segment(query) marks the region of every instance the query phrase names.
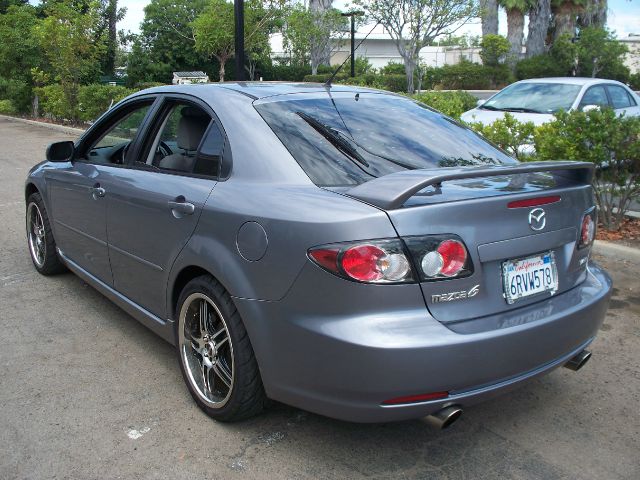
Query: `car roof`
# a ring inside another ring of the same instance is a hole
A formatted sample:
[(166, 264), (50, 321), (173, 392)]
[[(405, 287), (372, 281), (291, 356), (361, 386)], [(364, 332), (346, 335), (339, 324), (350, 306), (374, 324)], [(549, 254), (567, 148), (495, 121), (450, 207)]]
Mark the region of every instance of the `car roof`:
[[(197, 96), (202, 96), (214, 90), (211, 89), (224, 89), (231, 90), (245, 95), (253, 99), (259, 99), (267, 97), (300, 93), (305, 93), (326, 92), (327, 88), (324, 84), (318, 83), (271, 82), (223, 82), (221, 83), (208, 83), (176, 85), (169, 85), (156, 87), (138, 92), (141, 93), (158, 93), (165, 92), (182, 93)], [(330, 92), (361, 92), (365, 91), (378, 92), (381, 91), (365, 87), (342, 85), (331, 85)]]
[(523, 80), (517, 83), (554, 83), (569, 84), (578, 85), (582, 86), (589, 85), (600, 83), (611, 83), (620, 84), (620, 82), (613, 80), (597, 78), (581, 77), (548, 77), (546, 78), (539, 78), (529, 79)]

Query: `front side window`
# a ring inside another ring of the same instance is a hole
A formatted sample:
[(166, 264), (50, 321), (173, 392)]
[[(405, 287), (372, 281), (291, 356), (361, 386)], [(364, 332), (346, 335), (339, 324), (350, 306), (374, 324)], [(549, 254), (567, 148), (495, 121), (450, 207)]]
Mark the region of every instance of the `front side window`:
[(454, 166), (503, 164), (517, 161), (484, 140), (471, 130), (413, 100), (399, 96), (373, 93), (335, 93), (330, 94), (295, 95), (255, 102), (254, 106), (315, 184), (333, 186), (358, 184), (396, 171)]
[(609, 105), (608, 98), (605, 90), (603, 86), (599, 85), (599, 86), (590, 87), (585, 93), (580, 103), (580, 111), (586, 106), (594, 105), (601, 107), (608, 107)]
[(87, 149), (86, 156), (88, 160), (98, 163), (108, 163), (119, 164), (124, 163), (124, 157), (128, 147), (131, 142), (136, 136), (153, 102), (150, 100), (143, 103), (137, 104), (133, 106), (124, 107), (123, 115), (102, 132), (96, 138)]
[(607, 85), (607, 89), (611, 98), (612, 104), (614, 109), (631, 107), (635, 105), (635, 101), (633, 101), (631, 97), (627, 91), (622, 87), (614, 85)]
[(515, 112), (552, 114), (562, 110), (569, 110), (573, 104), (581, 88), (579, 85), (555, 83), (545, 83), (525, 82), (512, 84), (497, 94), (479, 107), (480, 109)]

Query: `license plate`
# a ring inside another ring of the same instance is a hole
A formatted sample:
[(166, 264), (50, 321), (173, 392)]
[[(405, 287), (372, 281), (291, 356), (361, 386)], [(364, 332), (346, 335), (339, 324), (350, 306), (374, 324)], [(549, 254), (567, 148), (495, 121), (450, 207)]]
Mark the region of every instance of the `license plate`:
[(512, 304), (521, 299), (542, 293), (548, 292), (552, 295), (557, 291), (558, 281), (557, 270), (553, 251), (542, 254), (521, 259), (504, 261), (502, 265), (504, 295), (508, 304)]

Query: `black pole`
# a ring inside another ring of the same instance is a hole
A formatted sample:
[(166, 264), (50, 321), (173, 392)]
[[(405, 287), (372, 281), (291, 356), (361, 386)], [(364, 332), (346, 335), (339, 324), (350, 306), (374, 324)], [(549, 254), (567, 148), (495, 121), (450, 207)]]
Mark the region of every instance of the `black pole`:
[(355, 77), (355, 14), (350, 15), (351, 37), (351, 78)]
[(244, 65), (245, 61), (244, 38), (244, 0), (234, 0), (235, 33), (235, 60), (236, 80), (241, 81), (245, 80), (245, 76)]

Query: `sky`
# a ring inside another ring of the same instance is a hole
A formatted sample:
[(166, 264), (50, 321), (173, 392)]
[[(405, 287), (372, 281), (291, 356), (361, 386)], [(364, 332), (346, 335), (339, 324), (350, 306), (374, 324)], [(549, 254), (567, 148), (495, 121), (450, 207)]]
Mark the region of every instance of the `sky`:
[[(608, 27), (616, 32), (618, 38), (622, 38), (626, 37), (631, 33), (640, 34), (640, 0), (609, 0)], [(129, 0), (127, 1), (121, 1), (119, 5), (127, 7), (127, 12), (126, 16), (118, 25), (118, 29), (129, 30), (134, 33), (139, 32), (139, 25), (144, 17), (144, 6), (149, 3), (149, 0)], [(471, 35), (480, 35), (480, 24), (477, 22), (465, 26), (459, 30), (458, 34), (467, 33)], [(502, 11), (499, 21), (501, 34), (506, 35), (506, 16)], [(342, 9), (350, 2), (342, 0), (335, 0), (333, 5), (337, 8)]]

